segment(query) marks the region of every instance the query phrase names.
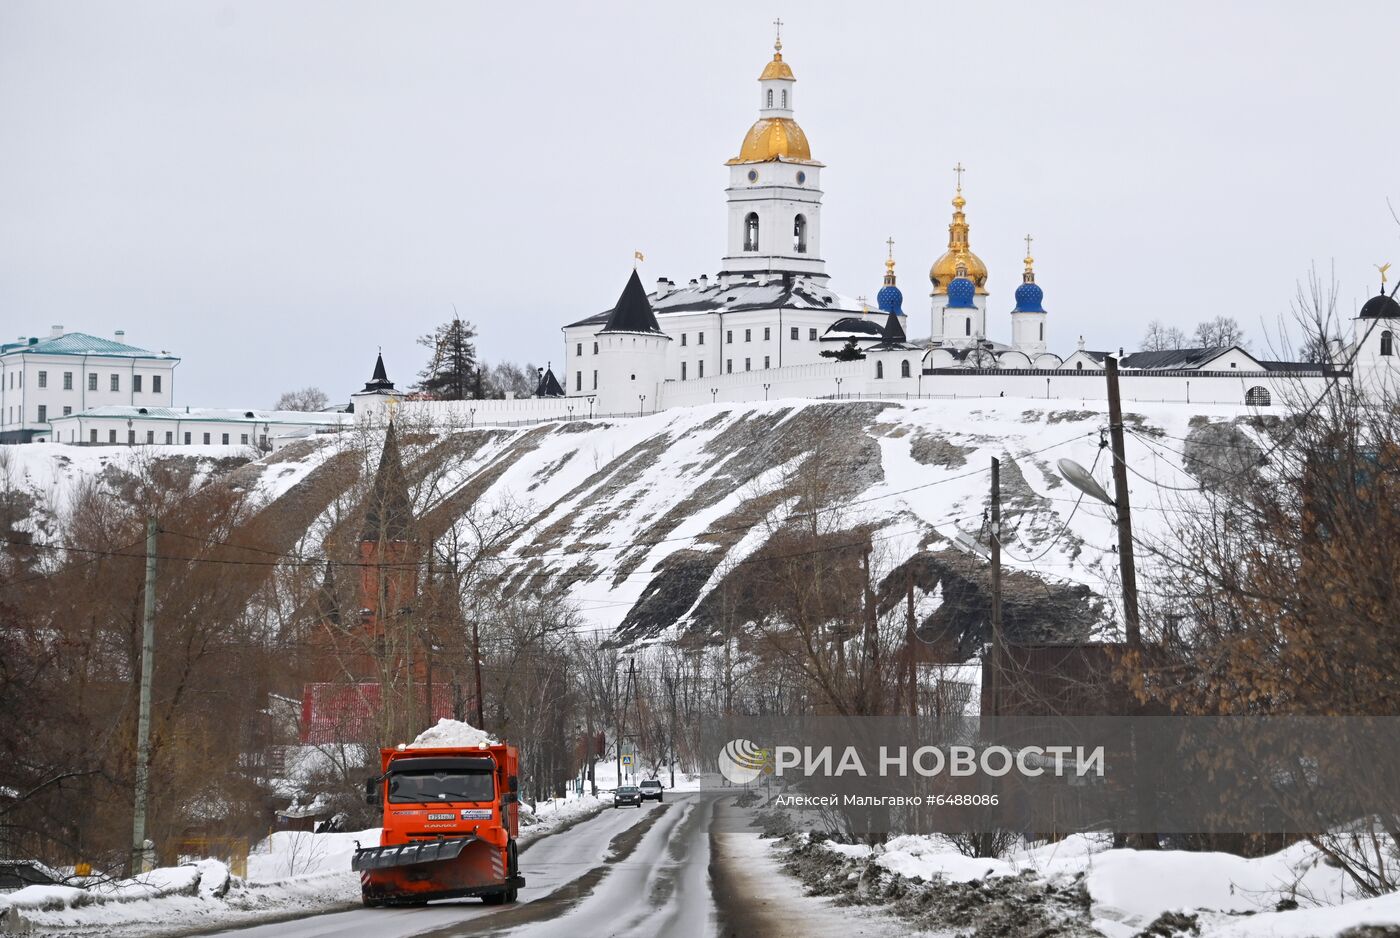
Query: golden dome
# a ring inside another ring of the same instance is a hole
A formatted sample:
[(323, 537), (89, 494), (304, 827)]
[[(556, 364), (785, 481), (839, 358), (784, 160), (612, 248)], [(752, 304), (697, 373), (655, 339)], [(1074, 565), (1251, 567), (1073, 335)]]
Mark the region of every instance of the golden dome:
[(726, 165), (775, 161), (779, 160), (793, 162), (813, 162), (806, 136), (798, 124), (790, 118), (761, 118), (752, 125), (743, 142), (739, 156), (728, 161)]
[(759, 78), (760, 81), (778, 79), (796, 81), (790, 66), (782, 59), (782, 55), (779, 50), (765, 67)]
[(957, 271), (960, 259), (965, 264), (967, 277), (973, 281), (977, 293), (985, 295), (988, 272), (986, 265), (969, 247), (968, 235), (970, 227), (963, 212), (966, 202), (959, 188), (952, 202), (954, 209), (953, 219), (949, 227), (949, 242), (947, 252), (932, 265), (929, 275), (933, 288), (933, 295), (946, 295), (949, 282), (958, 275)]

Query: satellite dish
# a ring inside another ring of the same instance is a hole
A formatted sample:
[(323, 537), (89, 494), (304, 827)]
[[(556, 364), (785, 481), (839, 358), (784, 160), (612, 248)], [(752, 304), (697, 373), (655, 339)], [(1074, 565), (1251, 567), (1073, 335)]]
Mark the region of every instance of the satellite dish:
[(1115, 502), (1083, 466), (1070, 459), (1060, 459), (1057, 464), (1060, 474), (1071, 484), (1084, 493), (1111, 506), (1115, 506)]

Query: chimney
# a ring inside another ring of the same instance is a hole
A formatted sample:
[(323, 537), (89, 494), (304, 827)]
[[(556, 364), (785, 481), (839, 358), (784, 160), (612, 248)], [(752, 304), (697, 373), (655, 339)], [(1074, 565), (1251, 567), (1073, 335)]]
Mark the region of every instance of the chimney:
[(1120, 360), (1124, 355), (1124, 351), (1123, 347), (1120, 347), (1118, 351), (1118, 356)]
[(125, 334), (124, 330), (119, 329), (115, 331), (115, 336), (118, 340), (124, 338)]
[(656, 284), (655, 296), (658, 300), (666, 296), (669, 290), (669, 281), (664, 277), (659, 277)]
[(64, 333), (64, 328), (61, 324), (51, 325), (51, 331), (50, 338), (56, 338), (61, 337)]
[(699, 279), (699, 285), (702, 290), (707, 288), (709, 284), (708, 281), (708, 274), (702, 274)]
[(1082, 351), (1085, 346), (1085, 342), (1082, 334), (1078, 339), (1078, 349)]

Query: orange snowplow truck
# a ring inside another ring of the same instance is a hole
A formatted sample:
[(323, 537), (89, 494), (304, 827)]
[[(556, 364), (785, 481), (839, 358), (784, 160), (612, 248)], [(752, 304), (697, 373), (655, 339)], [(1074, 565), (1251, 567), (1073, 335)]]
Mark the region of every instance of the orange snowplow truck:
[(488, 904), (513, 903), (524, 880), (519, 873), (516, 839), (518, 835), (518, 751), (512, 746), (502, 744), (469, 748), (398, 748), (381, 750), (382, 775), (366, 780), (366, 802), (382, 806), (383, 822), (379, 847), (356, 847), (351, 868), (359, 872), (365, 906), (424, 904), (428, 900), (480, 896)]

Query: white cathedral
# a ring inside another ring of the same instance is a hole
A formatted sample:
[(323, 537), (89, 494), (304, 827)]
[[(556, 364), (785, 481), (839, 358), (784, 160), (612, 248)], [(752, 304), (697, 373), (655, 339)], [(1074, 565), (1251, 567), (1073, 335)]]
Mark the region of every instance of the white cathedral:
[[(959, 164), (947, 250), (930, 268), (931, 299), (926, 329), (905, 313), (891, 250), (875, 308), (832, 289), (822, 252), (822, 170), (794, 116), (796, 79), (779, 42), (759, 76), (759, 115), (728, 165), (726, 248), (720, 271), (679, 284), (662, 277), (648, 294), (634, 269), (615, 307), (563, 327), (566, 347), (562, 371), (542, 373), (538, 392), (531, 401), (480, 402), (472, 410), (473, 420), (646, 413), (675, 406), (799, 397), (1014, 397), (1102, 399), (1106, 393), (1102, 373), (1109, 352), (1085, 350), (1082, 338), (1068, 355), (1049, 351), (1048, 318), (1029, 248), (1010, 314), (1010, 344), (992, 339), (988, 327), (988, 267), (972, 250)], [(1354, 339), (1333, 358), (1351, 367), (1263, 360), (1238, 346), (1118, 354), (1124, 398), (1269, 406), (1285, 389), (1364, 374), (1400, 384), (1392, 329), (1400, 320), (1400, 307), (1383, 289), (1364, 306), (1354, 325)], [(394, 391), (366, 386), (364, 405)]]

